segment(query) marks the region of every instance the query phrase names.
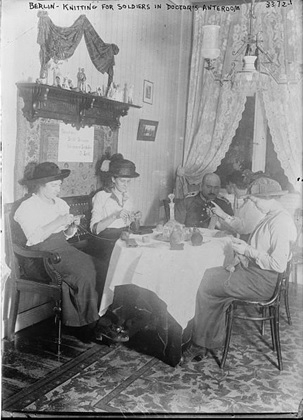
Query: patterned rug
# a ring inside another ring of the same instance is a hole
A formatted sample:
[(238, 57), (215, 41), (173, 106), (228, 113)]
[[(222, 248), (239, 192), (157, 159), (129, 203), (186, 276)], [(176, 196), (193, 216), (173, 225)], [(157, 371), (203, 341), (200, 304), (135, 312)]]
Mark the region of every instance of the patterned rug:
[(21, 413), (25, 416), (36, 416), (40, 413), (48, 414), (55, 413), (102, 413), (199, 414), (243, 414), (256, 415), (261, 413), (293, 418), (298, 416), (299, 404), (303, 397), (303, 361), (302, 357), (303, 335), (302, 287), (298, 286), (299, 291), (291, 301), (292, 326), (288, 325), (285, 318), (283, 304), (280, 326), (283, 363), (284, 367), (283, 371), (278, 371), (276, 354), (271, 350), (271, 338), (269, 324), (263, 337), (256, 324), (236, 324), (232, 336), (230, 349), (224, 370), (219, 369), (218, 360), (212, 353), (198, 363), (192, 360), (193, 354), (189, 351), (183, 364), (173, 368), (153, 356), (142, 354), (124, 345), (112, 347), (97, 344), (76, 358), (6, 401), (2, 417), (11, 417), (13, 413)]

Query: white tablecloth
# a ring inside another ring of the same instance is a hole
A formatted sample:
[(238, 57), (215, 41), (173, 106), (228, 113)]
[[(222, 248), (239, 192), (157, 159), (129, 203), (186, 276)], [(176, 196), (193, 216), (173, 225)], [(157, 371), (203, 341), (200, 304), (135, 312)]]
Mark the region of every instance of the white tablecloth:
[(233, 254), (230, 237), (218, 238), (204, 236), (204, 243), (200, 246), (192, 246), (190, 241), (184, 243), (184, 250), (171, 250), (169, 243), (156, 240), (153, 235), (149, 235), (150, 243), (143, 243), (141, 235), (130, 235), (135, 239), (139, 246), (135, 248), (127, 248), (125, 242), (119, 239), (116, 243), (112, 254), (105, 284), (99, 313), (101, 317), (113, 301), (115, 286), (132, 284), (152, 291), (167, 304), (167, 310), (184, 329), (189, 321), (194, 317), (196, 294), (202, 278), (206, 269), (224, 265), (231, 261)]

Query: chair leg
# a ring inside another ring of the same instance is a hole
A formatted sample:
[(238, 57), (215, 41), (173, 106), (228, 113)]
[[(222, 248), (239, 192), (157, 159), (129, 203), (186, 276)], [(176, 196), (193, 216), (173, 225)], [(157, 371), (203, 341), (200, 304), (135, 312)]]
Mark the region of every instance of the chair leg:
[(57, 350), (57, 354), (59, 355), (61, 354), (61, 350), (62, 334), (62, 322), (61, 317), (58, 321), (58, 337)]
[(228, 352), (230, 343), (232, 327), (233, 323), (233, 305), (231, 304), (226, 313), (226, 318), (227, 316), (226, 322), (227, 320), (226, 333), (225, 344), (224, 346), (223, 355), (221, 360), (220, 367), (222, 369), (224, 368)]
[(295, 265), (294, 269), (295, 267), (294, 273), (295, 271), (294, 282), (296, 284), (297, 284), (297, 280), (298, 268), (298, 264), (295, 264)]
[(15, 289), (15, 296), (12, 296), (11, 309), (11, 318), (8, 329), (8, 340), (12, 342), (15, 336), (15, 331), (16, 323), (18, 312), (20, 297), (20, 291), (17, 289)]
[(292, 325), (292, 323), (289, 306), (289, 298), (288, 294), (289, 290), (289, 279), (286, 279), (285, 281), (284, 298), (285, 306), (288, 322), (289, 325)]
[(275, 321), (274, 316), (273, 307), (269, 307), (269, 314), (271, 318), (270, 319), (271, 336), (272, 340), (272, 346), (274, 353), (276, 350), (276, 338)]
[(270, 308), (271, 315), (273, 315), (273, 332), (272, 330), (273, 335), (273, 339), (275, 342), (275, 347), (277, 352), (278, 366), (279, 370), (282, 371), (283, 369), (282, 358), (281, 347), (279, 331), (279, 308), (271, 307), (273, 308)]
[(60, 355), (61, 353), (62, 334), (62, 301), (60, 300), (55, 302), (54, 310), (55, 314), (55, 322), (58, 323), (58, 328), (57, 347), (57, 354)]
[[(261, 335), (264, 336), (265, 332), (265, 322), (264, 320), (260, 321), (262, 322), (261, 327)], [(266, 317), (266, 313), (267, 309), (266, 307), (263, 307), (261, 311), (262, 316), (263, 318)]]

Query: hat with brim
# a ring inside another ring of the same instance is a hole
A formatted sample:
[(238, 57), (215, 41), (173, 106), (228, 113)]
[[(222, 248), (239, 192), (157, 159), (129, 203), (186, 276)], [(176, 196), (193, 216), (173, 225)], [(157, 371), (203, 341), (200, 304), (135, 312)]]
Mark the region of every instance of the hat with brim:
[(265, 193), (258, 193), (260, 194), (255, 193), (249, 194), (251, 195), (262, 198), (262, 197), (266, 198), (267, 197), (275, 197), (282, 196), (288, 194), (288, 191), (283, 190), (279, 192)]
[(66, 169), (61, 170), (55, 163), (51, 162), (44, 162), (36, 165), (31, 174), (27, 174), (18, 182), (22, 185), (31, 185), (39, 183), (43, 183), (44, 184), (53, 181), (58, 180), (62, 180), (70, 175), (70, 170)]
[(135, 178), (140, 176), (140, 174), (136, 172), (136, 168), (134, 163), (128, 160), (124, 159), (118, 159), (110, 162), (109, 169), (109, 174), (115, 177), (128, 178)]
[(283, 190), (278, 182), (272, 179), (263, 177), (265, 178), (260, 178), (256, 180), (252, 183), (248, 189), (247, 193), (250, 195), (262, 198), (271, 197), (275, 197), (282, 196), (288, 193), (288, 191)]

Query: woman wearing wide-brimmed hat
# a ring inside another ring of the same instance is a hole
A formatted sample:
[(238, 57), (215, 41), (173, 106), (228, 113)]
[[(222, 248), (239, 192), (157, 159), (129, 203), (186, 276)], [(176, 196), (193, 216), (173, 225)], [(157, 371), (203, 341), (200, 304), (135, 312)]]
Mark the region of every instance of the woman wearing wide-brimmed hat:
[[(129, 192), (129, 185), (132, 179), (139, 177), (135, 165), (132, 161), (125, 159), (122, 154), (114, 154), (108, 159), (104, 159), (101, 165), (99, 174), (102, 182), (102, 190), (96, 193), (93, 199), (92, 215), (90, 224), (91, 232), (98, 237), (98, 241), (93, 244), (97, 245), (99, 256), (102, 255), (108, 262), (116, 240), (120, 237), (122, 231), (128, 229), (135, 215), (133, 202)], [(141, 213), (136, 212), (137, 215)]]
[[(198, 353), (203, 355), (207, 349), (216, 349), (223, 346), (225, 337), (225, 316), (227, 308), (233, 299), (260, 299), (266, 299), (271, 297), (275, 288), (278, 274), (285, 271), (290, 255), (291, 243), (296, 240), (297, 233), (295, 224), (289, 212), (283, 208), (277, 199), (285, 194), (278, 183), (271, 182), (260, 185), (254, 189), (246, 199), (250, 199), (263, 215), (247, 242), (237, 238), (232, 238), (232, 246), (236, 257), (234, 267), (228, 266), (226, 268), (218, 267), (206, 270), (197, 293), (192, 342), (199, 348)], [(221, 218), (226, 217), (220, 213)]]
[(281, 185), (275, 180), (268, 177), (260, 177), (250, 184), (246, 192), (241, 195), (241, 197), (244, 202), (238, 210), (238, 216), (231, 216), (225, 213), (217, 204), (213, 202), (212, 212), (218, 216), (220, 224), (222, 230), (232, 231), (241, 234), (250, 234), (257, 224), (264, 215), (252, 201), (244, 198), (250, 195), (265, 197), (273, 197), (277, 198), (288, 193), (288, 191), (282, 190)]
[(31, 163), (25, 168), (24, 178), (19, 182), (34, 194), (22, 202), (15, 213), (14, 218), (20, 225), (27, 239), (26, 245), (34, 250), (58, 251), (62, 260), (56, 265), (56, 269), (63, 275), (62, 291), (63, 295), (63, 324), (70, 327), (77, 327), (76, 332), (84, 338), (88, 338), (94, 334), (96, 339), (102, 339), (95, 328), (99, 319), (98, 310), (98, 297), (96, 289), (96, 270), (92, 257), (77, 249), (68, 243), (67, 239), (73, 236), (77, 230), (78, 218), (69, 213), (69, 207), (66, 202), (58, 197), (63, 179), (70, 175), (70, 170), (65, 169), (61, 170), (54, 162), (44, 162), (39, 164)]
[[(129, 160), (123, 158), (122, 154), (115, 154), (109, 159), (103, 160), (100, 170), (100, 175), (103, 185), (103, 189), (97, 193), (93, 198), (93, 205), (92, 216), (90, 225), (93, 233), (106, 237), (111, 236), (110, 233), (115, 237), (126, 227), (130, 224), (131, 214), (133, 210), (133, 203), (128, 190), (129, 184), (132, 178), (140, 177), (136, 170), (135, 164)], [(106, 229), (114, 229), (112, 232)]]
[[(101, 258), (105, 267), (104, 274), (104, 282), (106, 277), (108, 267), (113, 249), (122, 232), (129, 229), (135, 215), (140, 218), (141, 212), (134, 212), (134, 208), (132, 199), (129, 193), (129, 185), (132, 179), (139, 177), (135, 165), (132, 161), (125, 159), (122, 154), (115, 154), (110, 157), (104, 156), (99, 170), (99, 174), (102, 185), (102, 190), (98, 191), (93, 198), (93, 202), (92, 215), (90, 225), (92, 236), (89, 242), (89, 253), (97, 258)], [(109, 337), (116, 336), (116, 332), (119, 331), (119, 336), (128, 334), (122, 327), (118, 318), (108, 311), (106, 315), (100, 319), (99, 328), (103, 322), (103, 329), (100, 327), (100, 332)], [(107, 321), (111, 318), (111, 322)]]

